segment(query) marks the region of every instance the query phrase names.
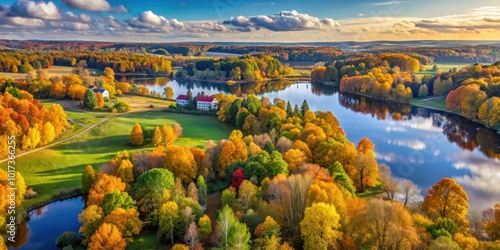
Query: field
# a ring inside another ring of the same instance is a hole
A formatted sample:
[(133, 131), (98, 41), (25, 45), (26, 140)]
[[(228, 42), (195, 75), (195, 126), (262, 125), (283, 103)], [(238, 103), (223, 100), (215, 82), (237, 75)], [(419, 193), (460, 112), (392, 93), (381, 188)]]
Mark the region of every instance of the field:
[(425, 99), (417, 98), (411, 100), (410, 104), (415, 106), (438, 110), (449, 112), (450, 112), (446, 105), (446, 96), (437, 96), (439, 97), (423, 98)]
[[(53, 66), (48, 69), (47, 69), (49, 77), (51, 77), (57, 75), (70, 75), (72, 74), (74, 69), (73, 67), (59, 66)], [(20, 79), (25, 79), (27, 74), (25, 73), (12, 73), (0, 72), (0, 76), (3, 76), (7, 78)], [(97, 75), (103, 74), (101, 70), (93, 69), (89, 69), (90, 73), (95, 73)]]
[[(438, 67), (438, 72), (447, 72), (455, 68), (458, 70), (466, 66), (471, 65), (468, 63), (451, 63), (443, 62), (441, 63), (436, 63)], [(417, 72), (416, 75), (422, 77), (427, 74), (433, 75), (433, 76), (437, 73), (432, 70), (432, 69), (434, 65), (426, 65), (425, 68), (426, 66), (425, 70)]]
[[(130, 113), (115, 117), (93, 128), (87, 132), (58, 145), (16, 159), (17, 170), (22, 173), (28, 186), (33, 188), (38, 194), (37, 198), (25, 200), (25, 207), (30, 207), (51, 200), (53, 196), (58, 194), (62, 191), (67, 192), (76, 188), (80, 187), (82, 169), (89, 164), (96, 169), (110, 160), (116, 152), (124, 150), (137, 151), (151, 150), (154, 146), (135, 147), (129, 144), (129, 135), (133, 125), (137, 122), (149, 129), (157, 125), (179, 123), (184, 129), (183, 136), (175, 143), (178, 145), (203, 148), (207, 141), (211, 139), (216, 140), (227, 138), (233, 127), (222, 123), (212, 116), (199, 116), (153, 111), (148, 112)], [(80, 121), (84, 123), (89, 122), (87, 114), (77, 114), (82, 116)], [(69, 116), (76, 118), (77, 113), (68, 112)], [(6, 162), (0, 164), (1, 169), (6, 169)]]

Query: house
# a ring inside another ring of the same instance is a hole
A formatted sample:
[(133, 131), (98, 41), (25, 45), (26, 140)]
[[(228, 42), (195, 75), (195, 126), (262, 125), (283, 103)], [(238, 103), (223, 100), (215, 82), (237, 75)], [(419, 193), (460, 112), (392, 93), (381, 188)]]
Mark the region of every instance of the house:
[(197, 104), (197, 109), (200, 110), (206, 110), (217, 109), (218, 103), (216, 99), (213, 97), (201, 96), (196, 98)]
[(176, 103), (178, 107), (184, 107), (188, 105), (188, 99), (187, 95), (179, 95), (176, 99)]
[(97, 94), (98, 92), (102, 94), (103, 98), (108, 98), (108, 99), (110, 98), (108, 90), (107, 90), (103, 88), (94, 88), (93, 91)]

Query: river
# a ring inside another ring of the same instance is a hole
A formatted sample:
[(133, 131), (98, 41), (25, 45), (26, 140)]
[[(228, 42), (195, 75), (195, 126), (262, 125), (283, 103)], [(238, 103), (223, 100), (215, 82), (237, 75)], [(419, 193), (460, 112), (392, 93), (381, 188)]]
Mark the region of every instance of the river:
[[(469, 196), (471, 208), (479, 210), (489, 207), (500, 201), (500, 135), (492, 130), (458, 116), (416, 107), (407, 104), (387, 103), (353, 95), (340, 94), (336, 88), (310, 84), (309, 82), (294, 83), (249, 84), (244, 87), (196, 82), (172, 81), (165, 79), (143, 79), (133, 81), (137, 84), (148, 84), (149, 89), (162, 93), (166, 86), (172, 87), (175, 95), (185, 94), (190, 88), (194, 95), (202, 91), (209, 96), (220, 92), (237, 94), (254, 93), (258, 96), (265, 96), (271, 99), (280, 98), (299, 105), (306, 99), (311, 110), (330, 111), (337, 117), (349, 140), (356, 143), (365, 136), (375, 143), (376, 156), (379, 163), (384, 163), (391, 167), (394, 178), (407, 178), (416, 183), (423, 192), (444, 177), (453, 177), (465, 190)], [(20, 241), (17, 246), (23, 246), (19, 249), (57, 249), (54, 242), (64, 231), (78, 231), (79, 225), (77, 218), (84, 204), (81, 198), (73, 198), (59, 202), (54, 202), (30, 213), (30, 220), (21, 224)]]

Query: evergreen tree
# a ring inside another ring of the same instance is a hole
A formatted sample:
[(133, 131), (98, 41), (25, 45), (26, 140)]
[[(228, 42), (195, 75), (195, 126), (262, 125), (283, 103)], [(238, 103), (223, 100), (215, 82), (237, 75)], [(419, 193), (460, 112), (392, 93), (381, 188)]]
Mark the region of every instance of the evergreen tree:
[(97, 96), (93, 90), (91, 89), (87, 89), (84, 96), (83, 105), (84, 107), (92, 110), (93, 109), (97, 106)]
[(286, 108), (287, 116), (289, 117), (293, 116), (293, 110), (291, 105), (289, 101), (288, 100)]
[(304, 100), (301, 107), (301, 112), (303, 116), (307, 110), (308, 111), (309, 110), (309, 106), (306, 100)]

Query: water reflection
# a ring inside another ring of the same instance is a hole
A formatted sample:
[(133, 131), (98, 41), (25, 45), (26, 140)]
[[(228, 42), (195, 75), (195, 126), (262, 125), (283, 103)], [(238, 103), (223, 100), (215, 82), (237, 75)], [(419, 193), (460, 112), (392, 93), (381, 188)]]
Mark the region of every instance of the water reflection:
[[(458, 116), (416, 107), (407, 104), (384, 102), (349, 94), (339, 94), (337, 88), (303, 82), (294, 85), (288, 82), (278, 83), (260, 83), (231, 86), (196, 82), (172, 81), (166, 84), (173, 88), (175, 94), (185, 94), (188, 88), (194, 93), (204, 91), (207, 95), (222, 92), (240, 95), (253, 93), (259, 96), (265, 96), (270, 99), (279, 98), (300, 106), (305, 98), (312, 110), (331, 111), (337, 117), (347, 134), (349, 140), (356, 143), (365, 136), (369, 138), (375, 143), (378, 162), (389, 164), (395, 177), (409, 178), (423, 189), (427, 189), (444, 177), (453, 177), (463, 186), (470, 197), (470, 203), (472, 207), (479, 209), (493, 206), (498, 200), (500, 190), (490, 187), (500, 182), (500, 135), (492, 130)], [(150, 89), (157, 88), (162, 91), (165, 86), (149, 85)]]

